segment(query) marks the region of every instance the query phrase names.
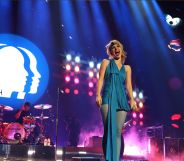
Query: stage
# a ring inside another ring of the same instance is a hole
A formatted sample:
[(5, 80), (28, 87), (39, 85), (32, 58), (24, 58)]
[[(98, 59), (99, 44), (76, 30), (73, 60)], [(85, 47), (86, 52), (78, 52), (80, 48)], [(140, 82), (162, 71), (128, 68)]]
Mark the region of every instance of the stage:
[[(59, 147), (56, 152), (54, 147), (35, 145), (15, 145), (1, 144), (0, 147), (0, 160), (13, 161), (65, 161), (76, 161), (81, 160), (86, 161), (90, 160), (91, 161), (102, 161), (104, 160), (102, 151), (100, 148), (96, 148), (76, 147)], [(146, 159), (142, 157), (138, 157), (124, 156), (125, 159), (122, 161), (147, 161)], [(55, 151), (56, 153), (56, 155), (55, 156)]]

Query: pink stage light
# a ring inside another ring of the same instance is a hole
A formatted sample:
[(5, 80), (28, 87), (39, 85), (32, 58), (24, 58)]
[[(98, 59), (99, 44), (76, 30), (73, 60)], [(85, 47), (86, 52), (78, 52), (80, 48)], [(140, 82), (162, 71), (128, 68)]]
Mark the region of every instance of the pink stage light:
[(70, 76), (65, 76), (65, 81), (68, 82), (70, 81)]
[(134, 120), (132, 124), (135, 126), (137, 124), (136, 120), (135, 122)]
[(74, 82), (75, 84), (79, 84), (79, 78), (74, 78)]
[(132, 115), (134, 119), (135, 117), (136, 119), (137, 115), (134, 111)]
[(69, 88), (65, 88), (65, 93), (68, 94), (70, 93), (70, 89)]
[(170, 125), (173, 127), (179, 129), (180, 128), (179, 125), (178, 125), (174, 123)]
[(76, 66), (75, 66), (74, 70), (77, 74), (80, 70), (80, 67), (78, 65)]
[(143, 121), (140, 121), (139, 124), (141, 126), (145, 125), (144, 124)]
[(88, 85), (91, 89), (94, 85), (93, 82), (89, 82)]
[(66, 64), (66, 66), (65, 67), (67, 71), (70, 71), (71, 69), (71, 65), (70, 64)]
[(140, 120), (141, 119), (143, 119), (143, 114), (141, 112), (139, 115)]
[(77, 89), (75, 89), (74, 92), (75, 95), (78, 95), (79, 94), (79, 90)]
[(89, 96), (93, 96), (93, 92), (91, 91), (89, 91), (88, 94)]
[(171, 119), (172, 121), (181, 119), (181, 114), (173, 114), (171, 117)]

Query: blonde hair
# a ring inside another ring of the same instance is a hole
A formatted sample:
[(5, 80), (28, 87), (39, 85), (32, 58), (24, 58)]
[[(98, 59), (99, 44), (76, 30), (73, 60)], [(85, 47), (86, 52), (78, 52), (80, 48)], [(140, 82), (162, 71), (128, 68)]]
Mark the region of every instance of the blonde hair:
[(121, 57), (122, 62), (123, 64), (127, 56), (127, 53), (124, 51), (122, 43), (117, 40), (112, 40), (104, 47), (106, 47), (106, 51), (108, 56), (110, 57), (108, 58), (112, 58), (111, 51), (111, 47), (115, 44), (119, 44), (122, 50)]

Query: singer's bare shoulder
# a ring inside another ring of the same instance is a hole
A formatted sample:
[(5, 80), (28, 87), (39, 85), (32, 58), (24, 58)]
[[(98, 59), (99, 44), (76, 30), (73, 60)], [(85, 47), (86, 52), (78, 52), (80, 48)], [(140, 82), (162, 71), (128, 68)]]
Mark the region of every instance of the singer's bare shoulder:
[(101, 65), (102, 68), (106, 69), (106, 68), (110, 61), (107, 59), (103, 59)]

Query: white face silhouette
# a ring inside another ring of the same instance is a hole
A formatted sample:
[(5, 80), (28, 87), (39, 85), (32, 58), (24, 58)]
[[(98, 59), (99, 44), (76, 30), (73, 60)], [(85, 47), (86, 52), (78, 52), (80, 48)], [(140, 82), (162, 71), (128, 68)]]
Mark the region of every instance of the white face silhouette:
[[(30, 65), (29, 67), (32, 73), (31, 74), (26, 71), (25, 66), (25, 61), (23, 55), (23, 53), (16, 48), (12, 46), (6, 46), (0, 49), (0, 90), (2, 90), (2, 94), (0, 94), (0, 97), (4, 97), (9, 98), (11, 97), (12, 92), (18, 92), (17, 98), (20, 99), (24, 99), (26, 92), (25, 94), (24, 90), (28, 76), (33, 75), (31, 84), (30, 91), (26, 91), (32, 94), (37, 93), (37, 89), (39, 85), (39, 78), (41, 78), (41, 76), (37, 69), (37, 61), (34, 55), (28, 50), (24, 48), (20, 47), (17, 47), (22, 50), (23, 50), (29, 59), (30, 61)], [(4, 46), (6, 44), (0, 44), (0, 46)]]
[(2, 94), (0, 94), (0, 97), (5, 97), (10, 98), (13, 91), (14, 92), (22, 92), (24, 91), (24, 87), (26, 84), (28, 73), (25, 69), (24, 66), (24, 58), (19, 50), (14, 47), (10, 46), (5, 46), (4, 48), (0, 49), (0, 90), (2, 90)]

